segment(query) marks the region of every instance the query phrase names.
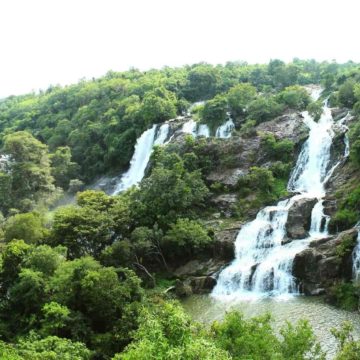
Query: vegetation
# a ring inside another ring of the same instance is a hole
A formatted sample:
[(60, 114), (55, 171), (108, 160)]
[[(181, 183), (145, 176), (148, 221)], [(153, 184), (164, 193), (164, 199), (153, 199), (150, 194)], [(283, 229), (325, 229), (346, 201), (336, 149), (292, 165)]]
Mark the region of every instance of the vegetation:
[[(227, 186), (217, 183), (209, 184), (208, 175), (214, 170), (235, 167), (241, 154), (228, 153), (222, 139), (185, 137), (164, 147), (155, 148), (145, 178), (138, 186), (116, 196), (109, 196), (100, 191), (88, 190), (78, 193), (73, 203), (56, 208), (53, 203), (63, 191), (75, 193), (100, 175), (117, 173), (127, 168), (137, 138), (145, 129), (185, 113), (191, 102), (206, 101), (196, 111), (198, 119), (214, 129), (231, 115), (239, 134), (250, 142), (253, 138), (267, 166), (252, 166), (231, 190), (238, 196), (234, 218), (246, 218), (250, 211), (286, 195), (286, 185), (294, 157), (294, 143), (279, 139), (270, 133), (257, 134), (257, 125), (289, 111), (308, 111), (316, 117), (320, 116), (320, 103), (312, 102), (302, 85), (321, 82), (335, 104), (349, 108), (356, 117), (350, 128), (351, 164), (356, 171), (360, 163), (360, 74), (356, 64), (319, 63), (295, 59), (291, 64), (273, 59), (267, 66), (236, 63), (214, 66), (203, 63), (183, 67), (141, 72), (135, 69), (122, 73), (110, 72), (101, 78), (65, 87), (51, 87), (45, 91), (0, 100), (0, 144), (2, 148), (0, 163), (0, 357), (8, 360), (27, 359), (116, 359), (220, 359), (324, 359), (323, 354), (308, 323), (286, 324), (277, 335), (268, 315), (246, 320), (239, 312), (229, 312), (224, 320), (207, 327), (193, 322), (179, 306), (156, 288), (158, 278), (164, 275), (163, 284), (173, 284), (174, 279), (166, 277), (172, 268), (195, 258), (200, 258), (214, 251), (214, 233), (208, 222), (208, 213), (214, 214), (210, 195), (229, 192)], [(332, 220), (333, 227), (340, 230), (354, 225), (359, 218), (360, 190), (355, 186), (345, 195), (341, 195), (339, 210)], [(351, 329), (346, 327), (333, 333), (339, 341), (338, 359), (349, 359), (360, 350), (360, 343), (351, 339)], [(341, 283), (332, 290), (339, 306), (350, 309), (357, 301), (357, 288)], [(337, 249), (340, 255), (350, 250), (351, 244), (345, 244)]]

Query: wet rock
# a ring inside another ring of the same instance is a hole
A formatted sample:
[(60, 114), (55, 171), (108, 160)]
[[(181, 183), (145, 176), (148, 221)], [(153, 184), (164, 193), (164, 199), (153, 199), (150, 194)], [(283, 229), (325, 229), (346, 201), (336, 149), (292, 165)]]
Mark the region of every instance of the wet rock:
[(340, 108), (332, 108), (331, 110), (331, 114), (335, 122), (341, 119), (348, 114), (348, 109)]
[(226, 261), (219, 259), (210, 259), (205, 261), (196, 260), (192, 260), (185, 264), (186, 265), (181, 266), (174, 271), (174, 275), (179, 278), (186, 279), (192, 276), (209, 276), (214, 274), (218, 272), (226, 263)]
[(280, 140), (287, 139), (292, 141), (295, 143), (301, 142), (308, 133), (308, 128), (304, 125), (302, 115), (299, 113), (289, 113), (276, 118), (270, 121), (262, 123), (256, 129), (261, 132), (270, 132), (274, 134), (276, 138)]
[(300, 286), (303, 292), (308, 295), (312, 295), (320, 293), (332, 286), (334, 282), (340, 279), (348, 281), (352, 278), (352, 265), (351, 254), (356, 243), (357, 233), (357, 229), (351, 229), (341, 233), (334, 237), (329, 237), (313, 241), (308, 248), (297, 254), (294, 259), (293, 266), (293, 275), (299, 280)]
[(288, 214), (288, 219), (286, 224), (286, 228), (287, 236), (291, 239), (302, 239), (308, 237), (308, 232), (310, 228), (311, 222), (311, 213), (313, 208), (317, 201), (317, 198), (301, 198), (294, 203), (290, 208)]
[(179, 297), (186, 297), (192, 295), (193, 293), (191, 286), (188, 283), (180, 281), (181, 280), (176, 280), (175, 287), (175, 294)]
[(215, 232), (214, 253), (215, 257), (227, 261), (234, 259), (235, 255), (234, 251), (235, 249), (235, 244), (236, 238), (241, 228), (242, 223), (238, 222), (232, 225), (232, 227)]
[(217, 282), (215, 278), (211, 276), (203, 276), (201, 277), (196, 277), (189, 279), (189, 282), (192, 289), (192, 293), (195, 294), (201, 294), (210, 292), (215, 286)]

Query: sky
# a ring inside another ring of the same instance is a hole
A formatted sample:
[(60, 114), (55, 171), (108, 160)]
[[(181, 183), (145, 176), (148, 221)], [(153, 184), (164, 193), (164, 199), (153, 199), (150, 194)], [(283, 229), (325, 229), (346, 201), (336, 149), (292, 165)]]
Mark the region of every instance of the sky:
[(74, 83), (83, 78), (99, 77), (110, 70), (121, 71), (134, 67), (144, 70), (166, 66), (179, 66), (203, 61), (214, 64), (243, 60), (252, 63), (263, 63), (275, 58), (290, 61), (295, 57), (303, 59), (332, 60), (343, 62), (350, 60), (360, 62), (360, 29), (358, 23), (360, 4), (357, 0), (65, 0), (0, 0), (0, 98), (46, 88), (50, 85)]

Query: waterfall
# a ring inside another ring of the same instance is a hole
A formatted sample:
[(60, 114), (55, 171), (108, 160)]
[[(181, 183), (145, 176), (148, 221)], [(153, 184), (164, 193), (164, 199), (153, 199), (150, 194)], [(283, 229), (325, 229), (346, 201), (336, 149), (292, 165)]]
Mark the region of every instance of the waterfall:
[(353, 272), (353, 278), (356, 283), (359, 283), (360, 279), (360, 223), (357, 223), (356, 227), (358, 230), (357, 244), (356, 245), (354, 249), (352, 254)]
[(233, 120), (230, 118), (223, 124), (217, 128), (216, 132), (215, 137), (220, 138), (230, 138), (231, 136), (231, 134), (235, 126)]
[(209, 127), (205, 124), (200, 124), (197, 129), (196, 135), (199, 136), (210, 137), (210, 131)]
[(184, 123), (181, 131), (184, 133), (193, 135), (195, 138), (197, 135), (197, 123), (192, 119), (190, 119), (190, 120)]
[(169, 124), (165, 123), (157, 130), (158, 125), (154, 124), (151, 128), (143, 132), (141, 136), (137, 140), (133, 156), (130, 162), (130, 166), (127, 172), (122, 175), (120, 179), (116, 185), (112, 195), (115, 195), (139, 183), (143, 179), (152, 151), (154, 145), (163, 145), (168, 137), (169, 129)]
[[(280, 201), (276, 206), (269, 206), (263, 209), (257, 214), (256, 219), (244, 225), (237, 235), (235, 246), (235, 260), (219, 274), (218, 282), (211, 295), (220, 298), (227, 297), (255, 298), (271, 295), (281, 296), (298, 293), (296, 282), (292, 274), (292, 266), (295, 255), (305, 249), (313, 238), (321, 238), (327, 236), (328, 217), (323, 214), (323, 198), (325, 194), (325, 184), (337, 164), (330, 169), (330, 150), (334, 133), (332, 129), (334, 122), (327, 102), (324, 102), (323, 113), (317, 124), (307, 112), (303, 112), (304, 123), (310, 128), (309, 137), (303, 146), (292, 173), (288, 185), (288, 190), (297, 194), (287, 200)], [(294, 240), (289, 243), (282, 244), (286, 238), (286, 226), (288, 211), (295, 202), (303, 198), (314, 198), (318, 198), (318, 202), (312, 210), (310, 236), (302, 240)], [(315, 100), (320, 94), (317, 89), (315, 94), (311, 94)]]
[[(202, 136), (206, 137), (210, 137), (210, 130), (208, 125), (206, 124), (198, 124), (195, 120), (191, 119), (189, 120), (183, 124), (181, 131), (184, 133), (193, 135), (195, 137)], [(215, 137), (220, 138), (230, 138), (231, 136), (232, 131), (235, 127), (232, 119), (228, 119), (225, 123), (218, 127), (215, 133)]]

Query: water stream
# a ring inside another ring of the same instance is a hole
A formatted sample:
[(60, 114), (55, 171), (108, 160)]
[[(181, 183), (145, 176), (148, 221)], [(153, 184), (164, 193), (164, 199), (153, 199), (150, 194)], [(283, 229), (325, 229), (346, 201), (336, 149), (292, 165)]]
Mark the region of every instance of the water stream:
[[(297, 194), (289, 199), (280, 201), (277, 205), (264, 208), (257, 214), (256, 219), (244, 225), (237, 236), (235, 244), (235, 260), (220, 273), (217, 284), (212, 292), (212, 296), (218, 299), (253, 299), (265, 297), (270, 295), (285, 298), (298, 293), (296, 280), (292, 275), (292, 266), (295, 255), (305, 249), (313, 239), (327, 237), (327, 226), (329, 219), (323, 212), (323, 198), (325, 194), (325, 184), (338, 164), (331, 166), (330, 161), (331, 156), (330, 151), (334, 134), (333, 128), (334, 124), (330, 109), (325, 101), (323, 107), (323, 113), (319, 121), (315, 122), (307, 112), (302, 113), (305, 123), (309, 129), (309, 137), (303, 146), (288, 184), (288, 191)], [(310, 233), (308, 238), (300, 240), (294, 240), (289, 243), (286, 242), (286, 225), (289, 209), (298, 201), (306, 198), (310, 199), (317, 198), (318, 200), (312, 211)], [(316, 94), (311, 94), (315, 97), (319, 95), (318, 89)]]
[(220, 302), (213, 298), (206, 295), (194, 295), (183, 300), (182, 304), (186, 311), (195, 320), (200, 322), (209, 324), (216, 320), (221, 321), (229, 310), (238, 310), (242, 312), (246, 318), (262, 315), (267, 312), (272, 314), (274, 330), (279, 330), (284, 324), (286, 320), (295, 323), (300, 319), (307, 319), (310, 323), (318, 340), (321, 345), (323, 350), (327, 352), (327, 358), (332, 359), (336, 351), (336, 341), (330, 332), (330, 328), (339, 328), (344, 321), (351, 321), (354, 326), (354, 338), (360, 338), (360, 314), (339, 309), (325, 303), (321, 297), (308, 297), (302, 296), (292, 297), (283, 301), (278, 298), (263, 298), (256, 301), (234, 301)]
[(169, 131), (169, 124), (165, 123), (159, 127), (155, 123), (151, 128), (147, 130), (138, 138), (135, 148), (133, 156), (130, 162), (130, 166), (127, 172), (122, 175), (120, 179), (117, 183), (113, 192), (112, 195), (115, 195), (139, 183), (143, 179), (152, 151), (153, 145), (160, 145), (164, 144), (168, 137)]

